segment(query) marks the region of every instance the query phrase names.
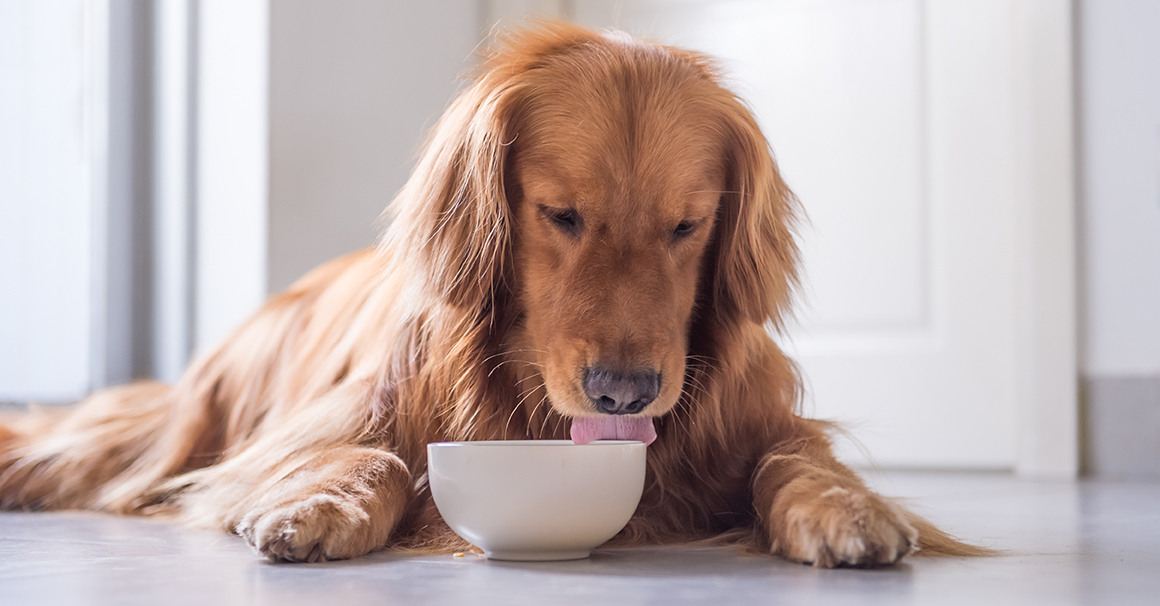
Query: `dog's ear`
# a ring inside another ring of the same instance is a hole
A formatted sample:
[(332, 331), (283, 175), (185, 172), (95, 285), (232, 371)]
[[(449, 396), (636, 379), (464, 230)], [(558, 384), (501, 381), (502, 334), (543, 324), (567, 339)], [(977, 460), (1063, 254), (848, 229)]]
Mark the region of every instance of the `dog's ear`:
[(722, 103), (725, 107), (726, 165), (727, 183), (718, 212), (714, 263), (710, 263), (713, 313), (723, 322), (746, 320), (762, 323), (771, 322), (780, 329), (792, 289), (797, 285), (798, 252), (793, 233), (798, 207), (797, 200), (781, 178), (772, 153), (753, 116), (739, 100), (731, 96)]
[(510, 251), (512, 212), (503, 180), (512, 144), (518, 136), (518, 120), (526, 91), (546, 58), (598, 38), (593, 32), (561, 22), (543, 21), (534, 29), (515, 29), (502, 34), (484, 58), (479, 78), (452, 103), (431, 133), (413, 174), (387, 213), (394, 218), (386, 238), (404, 241), (394, 249), (406, 252), (415, 271), (424, 272), (430, 296), (438, 297), (456, 306), (487, 306), (504, 278)]
[(504, 174), (510, 144), (516, 133), (512, 123), (516, 109), (513, 99), (514, 84), (493, 74), (478, 81), (455, 100), (432, 131), (412, 176), (390, 209), (395, 214), (387, 237), (402, 240), (397, 250), (410, 257), (412, 270), (421, 274), (432, 297), (440, 298), (455, 306), (479, 306), (487, 303), (502, 276), (510, 248), (511, 212), (505, 191)]

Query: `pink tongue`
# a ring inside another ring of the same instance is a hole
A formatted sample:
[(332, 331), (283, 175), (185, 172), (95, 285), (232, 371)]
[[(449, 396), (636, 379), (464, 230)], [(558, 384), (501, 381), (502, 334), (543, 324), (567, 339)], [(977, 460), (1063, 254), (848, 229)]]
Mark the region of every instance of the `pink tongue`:
[(582, 445), (598, 440), (633, 440), (651, 444), (657, 437), (651, 417), (603, 416), (595, 418), (591, 417), (574, 418), (571, 427), (571, 436), (574, 443)]

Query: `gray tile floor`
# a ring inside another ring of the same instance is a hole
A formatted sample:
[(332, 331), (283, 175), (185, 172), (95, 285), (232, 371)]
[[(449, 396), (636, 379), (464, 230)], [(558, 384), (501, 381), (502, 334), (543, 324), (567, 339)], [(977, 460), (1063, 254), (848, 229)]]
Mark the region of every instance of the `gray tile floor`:
[(498, 563), (475, 557), (402, 557), (384, 552), (354, 561), (311, 565), (272, 565), (258, 559), (237, 537), (183, 529), (164, 522), (80, 513), (0, 514), (0, 604), (280, 604), (544, 604), (549, 603), (680, 604), (767, 603), (852, 604), (1160, 604), (1160, 484), (1025, 482), (1004, 475), (892, 473), (871, 478), (883, 493), (906, 497), (908, 504), (960, 536), (1010, 551), (1003, 557), (980, 559), (912, 559), (887, 570), (817, 570), (767, 557), (745, 556), (724, 548), (664, 548), (600, 550), (588, 561), (558, 563)]

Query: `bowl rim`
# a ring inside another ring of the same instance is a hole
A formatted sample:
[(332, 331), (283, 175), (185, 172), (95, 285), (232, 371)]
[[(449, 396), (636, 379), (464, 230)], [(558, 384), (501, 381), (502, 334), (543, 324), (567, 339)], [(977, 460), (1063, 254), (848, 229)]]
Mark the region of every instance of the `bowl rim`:
[(549, 447), (574, 447), (578, 448), (610, 446), (645, 445), (644, 441), (634, 440), (599, 440), (583, 444), (576, 444), (571, 440), (482, 440), (478, 441), (464, 441), (434, 442), (428, 443), (429, 447), (447, 448), (478, 447), (532, 447), (536, 448)]

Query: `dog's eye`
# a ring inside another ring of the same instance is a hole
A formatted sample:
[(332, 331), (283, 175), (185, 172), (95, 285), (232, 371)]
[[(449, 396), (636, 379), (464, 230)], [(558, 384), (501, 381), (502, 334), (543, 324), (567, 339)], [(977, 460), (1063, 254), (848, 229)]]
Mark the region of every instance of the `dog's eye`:
[(689, 235), (696, 229), (696, 223), (689, 221), (682, 221), (673, 229), (673, 235), (674, 239), (679, 239)]
[(582, 225), (582, 220), (577, 211), (569, 208), (555, 208), (539, 205), (539, 209), (542, 215), (552, 222), (555, 226), (571, 235), (577, 235)]

